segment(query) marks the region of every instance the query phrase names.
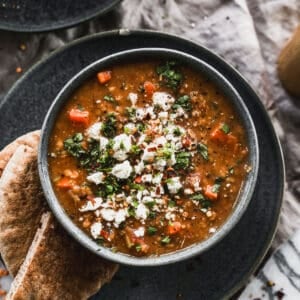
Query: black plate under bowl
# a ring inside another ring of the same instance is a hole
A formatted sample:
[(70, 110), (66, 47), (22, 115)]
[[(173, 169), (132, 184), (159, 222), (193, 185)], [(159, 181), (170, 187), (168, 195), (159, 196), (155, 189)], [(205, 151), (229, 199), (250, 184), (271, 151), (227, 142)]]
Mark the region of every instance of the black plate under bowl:
[(281, 148), (267, 113), (257, 96), (240, 74), (220, 58), (205, 48), (177, 37), (156, 32), (118, 30), (89, 36), (76, 41), (60, 49), (28, 71), (12, 88), (0, 106), (0, 149), (15, 138), (28, 131), (40, 128), (48, 108), (59, 91), (66, 83), (72, 77), (84, 67), (100, 58), (112, 53), (139, 47), (167, 47), (189, 53), (207, 62), (224, 75), (234, 86), (243, 98), (255, 124), (259, 142), (260, 158), (258, 181), (253, 198), (245, 214), (229, 235), (214, 247), (197, 258), (166, 266), (149, 268), (138, 268), (121, 266), (120, 270), (112, 282), (102, 288), (98, 295), (92, 299), (110, 300), (108, 299), (153, 300), (185, 299), (192, 300), (206, 299), (210, 300), (227, 298), (235, 293), (242, 286), (257, 267), (266, 253), (275, 232), (282, 200), (284, 177), (284, 169)]
[(37, 0), (0, 0), (0, 29), (23, 32), (37, 32), (46, 31), (73, 26), (79, 23), (89, 20), (106, 12), (112, 8), (122, 0)]

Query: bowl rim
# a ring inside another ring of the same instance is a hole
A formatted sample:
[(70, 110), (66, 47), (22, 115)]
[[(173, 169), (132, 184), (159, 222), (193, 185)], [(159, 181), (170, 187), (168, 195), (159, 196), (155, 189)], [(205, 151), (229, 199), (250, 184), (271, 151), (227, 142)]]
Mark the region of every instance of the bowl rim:
[[(242, 98), (233, 86), (220, 72), (204, 61), (192, 55), (177, 50), (166, 48), (150, 47), (152, 48), (137, 48), (118, 52), (101, 58), (90, 64), (84, 68), (69, 80), (58, 93), (50, 107), (44, 120), (41, 132), (41, 139), (38, 151), (38, 166), (39, 174), (43, 190), (47, 201), (50, 208), (59, 222), (67, 231), (72, 236), (81, 244), (88, 249), (98, 255), (109, 260), (122, 264), (134, 266), (155, 266), (168, 264), (184, 260), (200, 254), (212, 247), (224, 238), (233, 228), (238, 222), (247, 208), (252, 197), (257, 180), (259, 163), (259, 149), (257, 135), (253, 121), (249, 112)], [(153, 57), (161, 55), (178, 59), (190, 65), (194, 63), (193, 68), (199, 69), (201, 73), (210, 78), (222, 91), (233, 105), (244, 125), (247, 135), (249, 150), (249, 159), (252, 169), (244, 183), (242, 188), (243, 192), (238, 195), (239, 199), (235, 204), (232, 212), (226, 220), (214, 234), (205, 240), (179, 250), (158, 256), (137, 257), (118, 252), (114, 253), (108, 248), (99, 245), (75, 224), (64, 210), (53, 190), (48, 168), (48, 143), (57, 115), (70, 96), (81, 84), (106, 65), (112, 65), (117, 61), (124, 60), (128, 62), (138, 56), (148, 56)]]

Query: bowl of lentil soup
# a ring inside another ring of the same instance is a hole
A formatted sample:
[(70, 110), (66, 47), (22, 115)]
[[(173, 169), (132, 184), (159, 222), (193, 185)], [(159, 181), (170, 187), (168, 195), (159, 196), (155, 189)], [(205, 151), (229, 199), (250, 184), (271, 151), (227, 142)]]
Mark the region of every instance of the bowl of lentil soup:
[(50, 208), (61, 223), (80, 243), (92, 251), (106, 258), (120, 263), (139, 266), (149, 266), (160, 265), (182, 260), (203, 252), (225, 237), (240, 219), (251, 199), (257, 178), (259, 154), (256, 132), (249, 113), (241, 98), (232, 85), (218, 72), (200, 59), (175, 50), (159, 48), (146, 48), (126, 51), (102, 58), (84, 69), (68, 82), (55, 99), (44, 121), (39, 152), (39, 168), (42, 185)]

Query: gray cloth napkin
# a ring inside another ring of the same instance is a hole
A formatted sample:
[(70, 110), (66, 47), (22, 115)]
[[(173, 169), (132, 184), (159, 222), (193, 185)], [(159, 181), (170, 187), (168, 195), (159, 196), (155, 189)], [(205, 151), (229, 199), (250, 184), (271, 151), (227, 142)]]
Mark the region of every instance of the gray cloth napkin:
[(300, 21), (300, 0), (124, 0), (118, 7), (105, 16), (71, 29), (58, 31), (54, 33), (36, 34), (11, 33), (0, 31), (0, 102), (8, 90), (21, 74), (16, 73), (16, 68), (21, 67), (24, 72), (37, 61), (45, 57), (52, 51), (75, 39), (88, 34), (115, 28), (128, 28), (132, 29), (141, 28), (157, 30), (176, 34), (204, 45), (216, 52), (241, 72), (259, 94), (273, 121), (274, 125), (282, 143), (287, 169), (287, 182), (282, 211), (278, 231), (272, 245), (276, 246), (289, 237), (295, 229), (300, 228), (300, 204), (298, 200), (300, 193), (300, 135), (299, 131), (300, 123), (300, 100), (294, 99), (285, 93), (278, 80), (276, 72), (276, 60), (279, 52), (286, 40)]

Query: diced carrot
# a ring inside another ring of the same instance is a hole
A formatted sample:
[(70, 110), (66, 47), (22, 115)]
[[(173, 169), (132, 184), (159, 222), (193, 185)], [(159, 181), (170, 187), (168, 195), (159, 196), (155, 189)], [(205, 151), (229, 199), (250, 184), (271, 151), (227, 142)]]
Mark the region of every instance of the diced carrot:
[(212, 131), (211, 136), (211, 140), (216, 141), (214, 142), (226, 143), (227, 139), (228, 139), (228, 135), (219, 127), (218, 127)]
[(97, 77), (100, 84), (104, 84), (108, 82), (108, 80), (109, 82), (112, 76), (111, 75), (111, 71), (104, 71), (102, 72), (97, 73)]
[(172, 222), (172, 223), (168, 225), (168, 230), (167, 230), (169, 235), (173, 235), (177, 233), (181, 230), (182, 226), (180, 222)]
[(66, 177), (63, 177), (56, 183), (57, 187), (64, 189), (71, 189), (74, 185), (74, 183), (70, 178)]
[(87, 124), (88, 126), (89, 118), (89, 113), (88, 111), (84, 111), (74, 108), (69, 111), (69, 119), (73, 122), (81, 124), (86, 126)]
[(136, 182), (134, 183), (138, 183), (138, 184), (142, 182), (142, 176), (137, 176), (134, 181)]
[(141, 252), (146, 253), (147, 253), (150, 247), (149, 245), (144, 242), (141, 244), (140, 243), (141, 247)]
[(109, 241), (112, 241), (113, 240), (115, 235), (113, 231), (110, 231), (110, 232), (106, 230), (101, 230), (100, 235), (105, 239)]
[(155, 90), (155, 86), (152, 82), (148, 81), (145, 81), (144, 84), (145, 93), (149, 96), (152, 96)]
[(205, 189), (204, 194), (208, 199), (214, 201), (215, 199), (216, 201), (218, 197), (218, 193), (214, 192), (213, 190), (213, 186), (211, 185), (207, 185)]

